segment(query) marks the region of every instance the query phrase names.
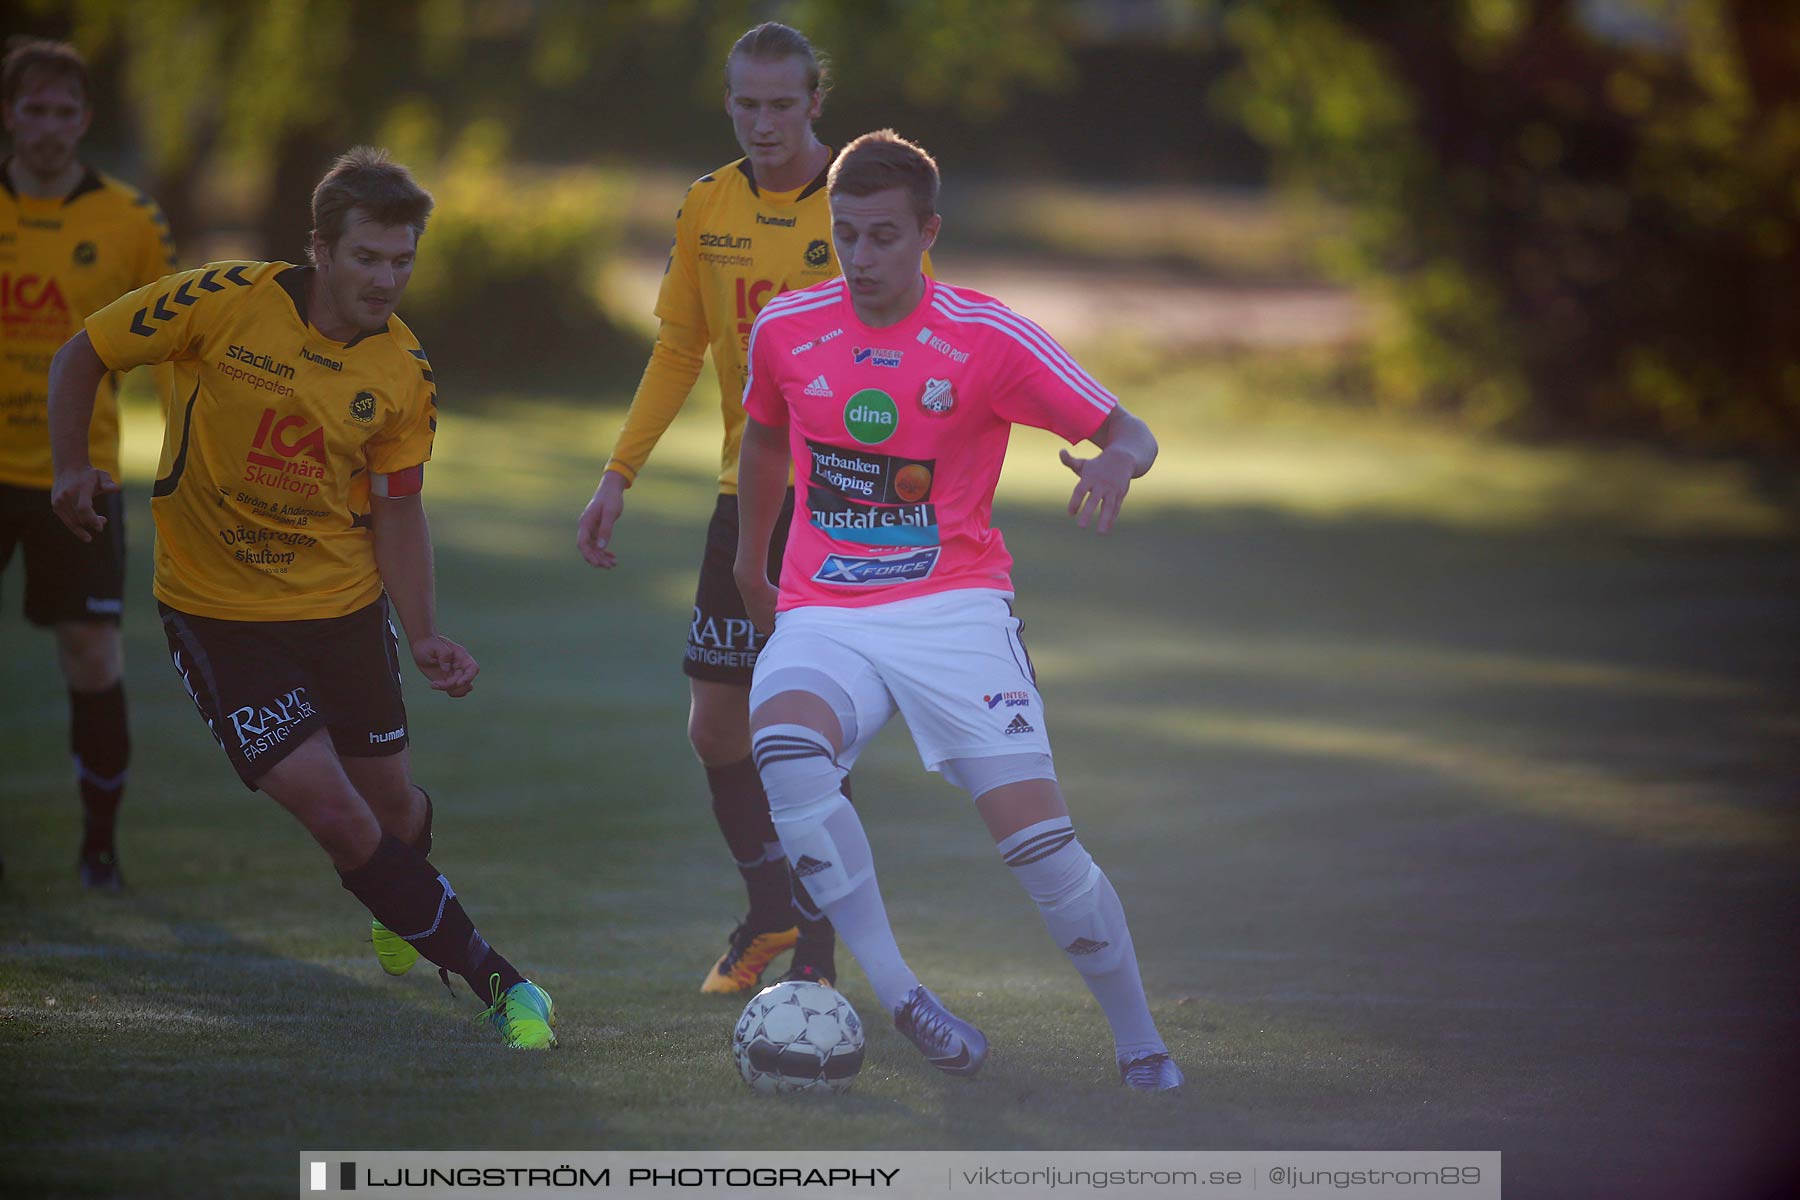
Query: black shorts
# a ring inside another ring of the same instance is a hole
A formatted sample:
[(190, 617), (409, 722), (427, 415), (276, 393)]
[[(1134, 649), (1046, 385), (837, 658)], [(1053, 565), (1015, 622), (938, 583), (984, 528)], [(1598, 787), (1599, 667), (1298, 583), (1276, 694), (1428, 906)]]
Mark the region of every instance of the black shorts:
[(118, 624), (122, 610), (125, 553), (124, 506), (120, 492), (95, 495), (93, 508), (107, 520), (106, 528), (84, 544), (60, 521), (52, 509), (48, 490), (0, 484), (0, 573), (4, 572), (20, 543), (24, 550), (24, 613), (29, 623), (48, 627), (67, 620)]
[(242, 780), (254, 791), (257, 780), (319, 728), (326, 728), (340, 757), (379, 757), (399, 753), (408, 743), (397, 637), (390, 620), (386, 595), (361, 609), (338, 618), (263, 622), (222, 620), (183, 613), (158, 603), (172, 659), (192, 699)]
[[(739, 529), (737, 497), (731, 494), (719, 495), (708, 529), (683, 667), (684, 673), (695, 679), (749, 686), (757, 656), (766, 639), (750, 622), (733, 574)], [(794, 505), (794, 494), (788, 490), (771, 541), (768, 573), (772, 582), (778, 579)]]

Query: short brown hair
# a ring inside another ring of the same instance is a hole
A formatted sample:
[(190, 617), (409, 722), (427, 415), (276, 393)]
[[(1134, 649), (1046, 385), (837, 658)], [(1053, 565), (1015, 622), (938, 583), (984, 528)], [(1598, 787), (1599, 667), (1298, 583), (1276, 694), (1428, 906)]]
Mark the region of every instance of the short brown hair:
[(862, 135), (844, 147), (831, 166), (828, 178), (828, 195), (866, 196), (892, 187), (906, 190), (921, 228), (935, 215), (940, 179), (936, 161), (922, 147), (901, 137), (891, 129), (883, 129)]
[(0, 101), (9, 106), (13, 104), (25, 87), (30, 76), (38, 73), (74, 82), (79, 90), (84, 108), (89, 104), (89, 78), (86, 63), (78, 51), (67, 43), (20, 35), (7, 39), (7, 47), (0, 70)]
[[(409, 225), (415, 233), (415, 242), (422, 237), (434, 205), (432, 196), (415, 182), (407, 168), (390, 160), (387, 150), (361, 145), (340, 156), (315, 189), (312, 199), (313, 237), (328, 247), (334, 245), (347, 229), (352, 209), (360, 210), (365, 218), (381, 225)], [(308, 243), (308, 257), (314, 257), (313, 242)]]
[(777, 61), (789, 57), (797, 57), (806, 61), (808, 76), (807, 92), (829, 91), (829, 58), (815, 51), (809, 40), (797, 30), (778, 22), (770, 21), (758, 25), (745, 32), (734, 44), (726, 59), (725, 78), (727, 90), (731, 87), (731, 64), (739, 57), (761, 61)]

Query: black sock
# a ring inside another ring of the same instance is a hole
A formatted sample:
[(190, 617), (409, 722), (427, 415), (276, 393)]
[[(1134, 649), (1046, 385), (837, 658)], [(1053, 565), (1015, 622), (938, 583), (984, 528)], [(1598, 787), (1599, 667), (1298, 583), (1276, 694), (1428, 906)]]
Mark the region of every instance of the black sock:
[(128, 773), (130, 745), (125, 696), (121, 681), (100, 692), (70, 691), (70, 746), (75, 762), (84, 815), (83, 856), (113, 850), (117, 812)]
[(750, 924), (759, 928), (782, 929), (794, 924), (788, 867), (770, 817), (769, 803), (751, 757), (723, 767), (705, 768), (716, 820), (746, 886), (749, 898)]
[(364, 865), (339, 874), (343, 885), (388, 929), (405, 937), (426, 959), (462, 977), (484, 1005), (493, 999), (490, 976), (500, 974), (500, 992), (523, 980), (514, 967), (487, 944), (469, 919), (448, 880), (418, 852), (392, 835), (385, 835), (373, 856)]
[(433, 846), (433, 804), (429, 793), (421, 786), (414, 784), (413, 786), (425, 801), (425, 813), (421, 831), (409, 844), (422, 856), (429, 857)]

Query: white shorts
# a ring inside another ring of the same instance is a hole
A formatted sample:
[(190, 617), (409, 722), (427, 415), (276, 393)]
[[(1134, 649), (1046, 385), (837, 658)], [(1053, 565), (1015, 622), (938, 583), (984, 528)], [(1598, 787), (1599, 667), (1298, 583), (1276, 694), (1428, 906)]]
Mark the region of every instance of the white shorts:
[(824, 675), (847, 695), (856, 725), (837, 761), (847, 768), (897, 709), (904, 717), (925, 767), (933, 772), (953, 759), (1051, 753), (1042, 703), (1031, 664), (1019, 635), (1023, 623), (1011, 612), (1011, 593), (982, 589), (959, 589), (863, 608), (809, 606), (785, 611), (757, 659), (750, 696), (751, 710), (781, 692), (806, 688), (806, 675)]

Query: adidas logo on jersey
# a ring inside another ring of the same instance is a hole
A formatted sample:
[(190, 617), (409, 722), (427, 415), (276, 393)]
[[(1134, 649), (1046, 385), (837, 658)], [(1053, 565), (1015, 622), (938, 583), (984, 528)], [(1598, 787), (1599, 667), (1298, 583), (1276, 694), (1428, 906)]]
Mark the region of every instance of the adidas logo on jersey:
[(822, 373), (812, 381), (804, 390), (805, 395), (831, 398), (834, 394)]
[(1083, 937), (1079, 937), (1063, 949), (1071, 955), (1083, 956), (1093, 954), (1110, 946), (1110, 942), (1106, 941), (1097, 942)]
[(829, 862), (822, 862), (808, 855), (803, 854), (798, 861), (793, 864), (793, 872), (796, 877), (805, 878), (830, 868), (833, 864)]
[(1036, 731), (1028, 721), (1020, 714), (1015, 716), (1003, 732), (1006, 735), (1028, 734)]

